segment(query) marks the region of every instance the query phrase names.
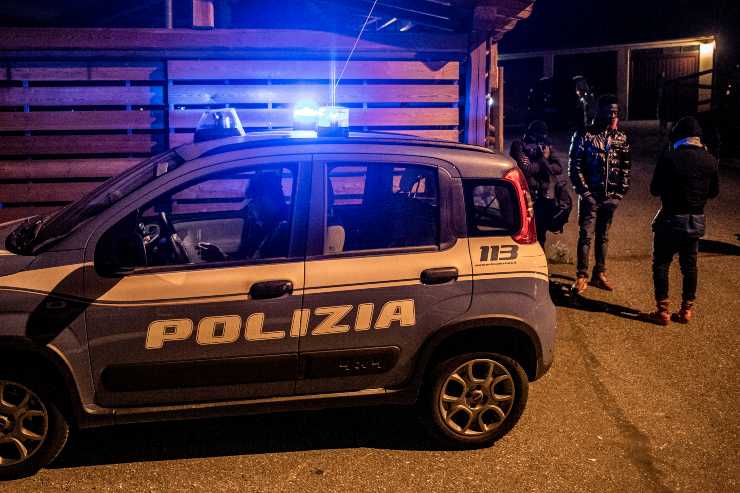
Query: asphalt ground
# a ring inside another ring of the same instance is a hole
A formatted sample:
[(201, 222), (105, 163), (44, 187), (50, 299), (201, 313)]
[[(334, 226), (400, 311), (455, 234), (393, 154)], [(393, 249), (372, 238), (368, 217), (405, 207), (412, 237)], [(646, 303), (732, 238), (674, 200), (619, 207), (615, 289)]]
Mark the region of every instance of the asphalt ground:
[[(590, 288), (577, 303), (561, 289), (573, 280), (577, 228), (574, 218), (563, 235), (554, 235), (547, 241), (552, 264), (552, 295), (559, 306), (556, 360), (549, 374), (530, 386), (529, 404), (518, 426), (491, 448), (472, 451), (443, 451), (426, 436), (410, 409), (384, 407), (336, 410), (132, 426), (80, 431), (55, 464), (30, 478), (0, 484), (0, 491), (27, 492), (86, 491), (302, 491), (519, 491), (558, 492), (740, 491), (740, 443), (738, 435), (740, 393), (737, 319), (740, 313), (740, 170), (722, 170), (720, 197), (708, 206), (708, 233), (701, 245), (697, 317), (690, 325), (661, 327), (641, 321), (640, 312), (652, 309), (650, 222), (658, 203), (648, 195), (648, 186), (659, 141), (648, 129), (634, 129), (635, 160), (633, 188), (617, 212), (610, 236), (609, 275), (619, 285), (613, 294)], [(680, 301), (678, 266), (673, 265), (672, 298)]]

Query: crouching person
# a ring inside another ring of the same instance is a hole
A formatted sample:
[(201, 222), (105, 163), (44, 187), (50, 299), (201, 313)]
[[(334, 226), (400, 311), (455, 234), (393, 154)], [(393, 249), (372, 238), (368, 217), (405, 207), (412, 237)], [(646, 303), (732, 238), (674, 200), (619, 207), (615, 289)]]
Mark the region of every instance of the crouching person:
[[(670, 134), (671, 147), (660, 157), (655, 170), (650, 189), (652, 194), (660, 197), (662, 206), (655, 218), (652, 227), (654, 234), (653, 259), (653, 276), (657, 311), (648, 314), (649, 319), (660, 325), (667, 325), (670, 320), (681, 323), (688, 323), (693, 314), (697, 285), (697, 260), (699, 239), (705, 234), (704, 207), (708, 199), (716, 197), (719, 193), (718, 180), (718, 163), (701, 143), (702, 129), (695, 118), (685, 117), (677, 122)], [(683, 279), (682, 303), (679, 311), (671, 315), (669, 297), (669, 268), (677, 252)]]

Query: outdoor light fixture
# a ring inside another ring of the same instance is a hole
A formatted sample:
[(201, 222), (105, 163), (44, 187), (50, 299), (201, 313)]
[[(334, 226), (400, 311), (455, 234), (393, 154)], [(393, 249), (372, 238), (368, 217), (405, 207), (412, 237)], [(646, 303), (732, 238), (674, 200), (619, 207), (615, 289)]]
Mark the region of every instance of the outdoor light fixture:
[(246, 135), (241, 122), (234, 108), (224, 108), (220, 109), (214, 109), (205, 111), (201, 117), (196, 128), (193, 141), (200, 142), (234, 136), (244, 136)]

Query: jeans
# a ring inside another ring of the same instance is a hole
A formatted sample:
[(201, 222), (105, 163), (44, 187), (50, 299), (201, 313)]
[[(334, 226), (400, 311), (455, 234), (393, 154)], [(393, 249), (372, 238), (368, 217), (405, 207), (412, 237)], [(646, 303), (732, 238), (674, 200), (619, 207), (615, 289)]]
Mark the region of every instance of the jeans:
[(618, 200), (607, 200), (600, 202), (584, 199), (580, 196), (578, 209), (579, 229), (579, 236), (577, 248), (577, 277), (588, 277), (590, 247), (593, 238), (595, 237), (595, 265), (593, 271), (594, 276), (606, 272), (606, 261), (608, 245), (608, 231), (612, 222), (613, 216), (619, 202)]
[(669, 271), (674, 255), (678, 253), (680, 266), (683, 277), (683, 290), (682, 297), (683, 301), (695, 301), (698, 278), (697, 260), (699, 239), (695, 237), (690, 237), (684, 234), (660, 231), (654, 234), (653, 255), (653, 276), (656, 301), (668, 300), (669, 294)]

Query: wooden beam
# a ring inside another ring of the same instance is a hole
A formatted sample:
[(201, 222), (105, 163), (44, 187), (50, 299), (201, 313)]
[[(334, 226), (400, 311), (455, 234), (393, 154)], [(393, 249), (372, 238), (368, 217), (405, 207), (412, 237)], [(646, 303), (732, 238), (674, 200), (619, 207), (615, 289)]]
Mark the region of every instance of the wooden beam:
[[(333, 62), (335, 72), (342, 69), (341, 63), (324, 60), (320, 61), (316, 60), (169, 60), (168, 65), (168, 75), (171, 80), (269, 79), (299, 79), (303, 80), (316, 79), (327, 80), (331, 78)], [(459, 77), (459, 62), (385, 61), (358, 61), (348, 64), (343, 76), (343, 80), (357, 79), (366, 80), (392, 80), (397, 79), (406, 80), (410, 79), (421, 80), (443, 80), (456, 81)]]
[(465, 90), (465, 143), (485, 146), (487, 108), (486, 97), (486, 60), (487, 56), (486, 43), (482, 42), (470, 52), (469, 59), (466, 65)]
[(215, 17), (214, 4), (213, 0), (192, 0), (192, 27), (200, 29), (213, 29), (215, 26)]
[(25, 105), (54, 106), (117, 105), (163, 105), (163, 86), (117, 86), (77, 87), (65, 87), (0, 87), (0, 106), (21, 106)]
[[(96, 28), (82, 29), (60, 28), (9, 28), (0, 30), (0, 54), (26, 53), (36, 50), (48, 54), (48, 50), (57, 50), (56, 56), (81, 56), (70, 50), (83, 50), (93, 56), (99, 57), (104, 50), (141, 50), (152, 56), (165, 54), (171, 58), (174, 53), (158, 53), (154, 50), (193, 50), (199, 52), (218, 49), (223, 59), (225, 50), (251, 50), (275, 53), (290, 53), (293, 59), (304, 53), (320, 53), (326, 56), (331, 48), (336, 58), (345, 56), (356, 40), (353, 36), (319, 31), (276, 29), (222, 29), (204, 30), (182, 29), (108, 29)], [(364, 53), (382, 52), (386, 56), (397, 53), (420, 54), (447, 54), (448, 58), (463, 57), (467, 52), (467, 34), (397, 33), (366, 33), (357, 45), (355, 56), (360, 57)]]
[(107, 158), (105, 159), (73, 159), (51, 160), (0, 160), (0, 178), (7, 180), (21, 180), (56, 179), (103, 178), (114, 176), (142, 161), (137, 158)]
[[(169, 88), (169, 102), (173, 105), (205, 105), (264, 103), (282, 103), (291, 104), (307, 98), (320, 104), (330, 104), (330, 84), (242, 85), (233, 85), (174, 85)], [(459, 99), (458, 86), (450, 84), (441, 85), (415, 84), (398, 84), (346, 85), (340, 84), (336, 91), (336, 104), (374, 102), (401, 103), (399, 102), (454, 103)]]
[(0, 115), (0, 131), (37, 131), (60, 130), (118, 130), (141, 129), (164, 129), (164, 111), (60, 111), (6, 112), (2, 111)]

